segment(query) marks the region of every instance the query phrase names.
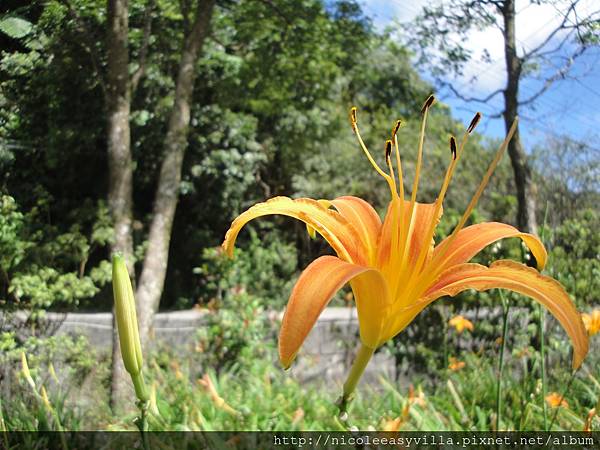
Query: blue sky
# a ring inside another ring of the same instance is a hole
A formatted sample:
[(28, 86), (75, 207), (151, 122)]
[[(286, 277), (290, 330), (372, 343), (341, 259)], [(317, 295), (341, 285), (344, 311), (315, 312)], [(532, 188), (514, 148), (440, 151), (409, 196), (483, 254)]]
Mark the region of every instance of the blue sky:
[[(521, 109), (521, 132), (525, 146), (528, 150), (537, 144), (542, 144), (549, 135), (567, 135), (575, 139), (588, 142), (600, 154), (600, 99), (600, 48), (593, 48), (576, 60), (570, 73), (576, 78), (558, 81), (532, 105)], [(473, 32), (466, 45), (474, 52), (475, 61), (485, 48), (490, 54), (492, 64), (473, 62), (467, 66), (463, 77), (447, 79), (465, 96), (484, 97), (505, 85), (505, 67), (502, 46), (502, 37), (498, 29), (491, 28), (482, 32)], [(563, 4), (536, 5), (527, 0), (517, 0), (517, 41), (520, 48), (530, 49), (541, 43), (562, 19), (566, 9)], [(435, 0), (416, 0), (412, 1), (394, 0), (361, 0), (365, 14), (371, 17), (376, 28), (382, 30), (388, 26), (395, 26), (399, 23), (409, 23), (420, 11), (423, 5), (432, 4)], [(450, 105), (456, 117), (468, 123), (475, 111), (480, 110), (484, 115), (484, 120), (478, 130), (489, 137), (502, 137), (505, 133), (503, 119), (490, 119), (485, 117), (502, 110), (503, 96), (498, 94), (489, 104), (472, 102), (466, 103), (448, 92), (440, 91), (438, 95), (442, 101)], [(527, 98), (541, 86), (536, 80), (524, 80), (521, 86), (521, 98)], [(582, 0), (580, 13), (598, 10), (593, 0)], [(428, 79), (427, 73), (421, 75)]]

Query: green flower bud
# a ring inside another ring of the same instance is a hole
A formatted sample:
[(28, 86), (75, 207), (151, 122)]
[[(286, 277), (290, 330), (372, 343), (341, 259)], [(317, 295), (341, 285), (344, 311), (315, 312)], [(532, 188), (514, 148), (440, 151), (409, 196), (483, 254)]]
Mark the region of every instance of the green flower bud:
[(119, 254), (113, 255), (112, 270), (112, 276), (113, 290), (115, 305), (115, 312), (121, 352), (125, 368), (131, 376), (137, 397), (142, 401), (148, 401), (148, 395), (142, 374), (142, 368), (143, 362), (139, 335), (135, 302), (131, 283), (128, 271), (123, 257)]

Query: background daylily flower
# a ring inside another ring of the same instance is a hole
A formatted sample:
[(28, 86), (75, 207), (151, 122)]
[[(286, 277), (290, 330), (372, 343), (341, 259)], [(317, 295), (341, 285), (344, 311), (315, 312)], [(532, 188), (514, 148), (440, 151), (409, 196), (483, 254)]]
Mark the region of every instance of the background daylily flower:
[[(311, 234), (319, 233), (330, 245), (338, 256), (320, 256), (304, 270), (292, 291), (283, 319), (279, 340), (279, 356), (284, 368), (289, 367), (320, 314), (337, 291), (348, 282), (351, 286), (358, 311), (361, 346), (344, 387), (340, 407), (343, 411), (374, 350), (406, 328), (423, 309), (438, 298), (455, 295), (467, 289), (482, 291), (494, 288), (504, 288), (531, 297), (542, 304), (556, 317), (574, 343), (573, 366), (579, 367), (588, 350), (588, 337), (580, 315), (562, 286), (554, 280), (523, 264), (506, 260), (496, 261), (489, 267), (468, 262), (483, 248), (503, 238), (518, 237), (528, 246), (540, 270), (546, 264), (547, 254), (541, 241), (535, 236), (521, 232), (510, 225), (494, 222), (465, 226), (467, 221), (516, 129), (516, 122), (499, 149), (459, 222), (451, 234), (434, 247), (435, 230), (442, 214), (443, 200), (468, 138), (482, 116), (478, 112), (458, 144), (453, 136), (450, 140), (451, 158), (436, 201), (432, 203), (416, 202), (422, 160), (424, 135), (428, 112), (435, 99), (431, 95), (424, 104), (416, 167), (410, 198), (405, 198), (401, 159), (396, 135), (401, 123), (397, 121), (386, 144), (386, 171), (382, 170), (370, 154), (359, 133), (355, 108), (351, 109), (350, 117), (352, 128), (363, 151), (373, 167), (389, 184), (391, 199), (383, 223), (371, 204), (357, 197), (345, 196), (331, 200), (295, 199), (276, 197), (253, 206), (234, 220), (225, 237), (223, 248), (232, 258), (235, 241), (242, 227), (252, 219), (271, 214), (282, 214), (303, 221)], [(393, 148), (398, 183), (392, 158)]]
[(592, 336), (600, 332), (600, 310), (596, 309), (590, 313), (582, 313), (582, 319), (584, 323), (585, 327), (588, 332), (589, 336)]
[(454, 357), (450, 357), (449, 360), (449, 364), (448, 368), (452, 371), (456, 371), (460, 370), (465, 367), (466, 363), (464, 361), (460, 361), (456, 358)]
[(562, 407), (568, 408), (568, 403), (563, 397), (563, 396), (556, 392), (551, 392), (553, 393), (548, 394), (545, 399), (548, 405), (553, 408)]
[(458, 315), (453, 317), (449, 320), (448, 324), (456, 329), (457, 333), (461, 334), (465, 329), (472, 331), (474, 330), (474, 326), (472, 322), (461, 315)]

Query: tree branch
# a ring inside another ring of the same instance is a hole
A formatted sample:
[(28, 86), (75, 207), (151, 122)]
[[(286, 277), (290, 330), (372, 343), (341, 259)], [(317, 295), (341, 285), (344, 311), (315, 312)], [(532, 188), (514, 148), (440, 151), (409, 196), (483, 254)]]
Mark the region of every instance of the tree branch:
[(464, 95), (454, 88), (451, 83), (441, 81), (441, 84), (449, 88), (455, 96), (464, 101), (468, 102), (472, 101), (482, 103), (487, 103), (494, 97), (504, 91), (504, 89), (500, 88), (494, 91), (487, 96), (483, 98), (469, 97)]
[(525, 60), (536, 56), (537, 52), (538, 52), (548, 44), (556, 35), (556, 34), (565, 29), (574, 28), (578, 28), (580, 25), (577, 23), (572, 26), (567, 26), (567, 22), (570, 22), (569, 17), (570, 13), (574, 11), (576, 6), (580, 0), (576, 0), (571, 3), (568, 9), (564, 14), (563, 18), (560, 24), (546, 36), (546, 38), (537, 46), (528, 52), (524, 53), (521, 57), (521, 60)]
[(553, 75), (549, 77), (544, 81), (544, 85), (534, 94), (525, 100), (517, 102), (519, 106), (521, 106), (529, 104), (535, 101), (537, 98), (548, 90), (554, 82), (562, 79), (566, 79), (567, 75), (569, 71), (572, 67), (576, 59), (584, 53), (588, 47), (583, 46), (579, 48), (575, 53), (568, 58), (564, 66), (559, 68)]
[(142, 45), (140, 51), (137, 70), (133, 74), (131, 80), (131, 88), (132, 96), (135, 92), (141, 79), (145, 74), (147, 66), (146, 64), (150, 38), (151, 37), (152, 23), (152, 15), (155, 5), (155, 0), (150, 0), (149, 4), (148, 4), (144, 14), (144, 31)]

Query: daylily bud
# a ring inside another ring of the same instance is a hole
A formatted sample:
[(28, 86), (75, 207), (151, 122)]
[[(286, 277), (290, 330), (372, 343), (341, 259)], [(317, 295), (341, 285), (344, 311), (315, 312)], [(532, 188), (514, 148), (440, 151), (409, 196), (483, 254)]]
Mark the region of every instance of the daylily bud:
[(137, 397), (142, 401), (148, 401), (148, 395), (143, 378), (142, 371), (142, 356), (134, 297), (131, 283), (126, 265), (121, 255), (115, 254), (113, 257), (112, 276), (113, 290), (115, 305), (115, 313), (119, 337), (121, 352), (125, 368), (131, 376)]
[(24, 352), (21, 352), (22, 373), (28, 383), (35, 392), (36, 388), (35, 383), (31, 375), (28, 365), (26, 356)]

